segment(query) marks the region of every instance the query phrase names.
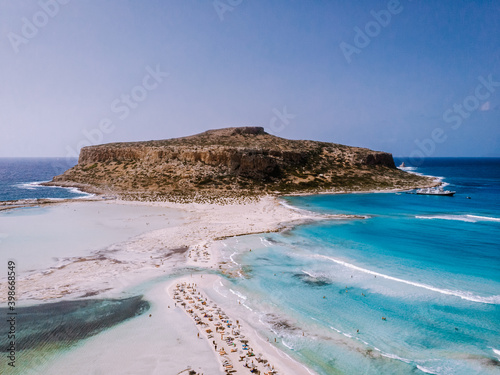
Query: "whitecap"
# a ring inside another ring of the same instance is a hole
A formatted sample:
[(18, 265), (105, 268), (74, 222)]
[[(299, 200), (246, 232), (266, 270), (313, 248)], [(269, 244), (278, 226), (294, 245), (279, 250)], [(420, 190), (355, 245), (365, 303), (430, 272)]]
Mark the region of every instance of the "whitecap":
[(397, 355), (380, 351), (381, 355), (387, 358), (394, 359), (410, 364), (411, 362), (411, 360), (397, 356)]
[(469, 217), (473, 219), (477, 219), (479, 221), (489, 221), (500, 222), (500, 218), (492, 217), (483, 216), (473, 215), (466, 215)]
[(358, 271), (381, 277), (390, 280), (426, 289), (435, 292), (456, 297), (473, 302), (492, 304), (500, 304), (500, 295), (489, 296), (487, 297), (475, 295), (470, 292), (465, 291), (442, 289), (429, 285), (410, 281), (366, 269), (334, 258), (322, 255), (314, 255), (314, 257), (318, 257), (329, 260), (333, 262), (349, 268)]
[(431, 216), (415, 216), (415, 218), (420, 219), (424, 219), (431, 220), (435, 219), (444, 220), (449, 220), (458, 221), (469, 222), (473, 223), (477, 221), (472, 219), (473, 218), (468, 218), (467, 215), (433, 215)]
[(262, 244), (266, 247), (268, 247), (272, 246), (272, 243), (265, 238), (264, 237), (260, 237), (260, 240)]
[(401, 168), (401, 166), (399, 169), (411, 174), (432, 178), (437, 182), (441, 183), (442, 184), (449, 185), (449, 183), (443, 183), (444, 177), (440, 176), (426, 175), (422, 173), (418, 172), (416, 172), (417, 168), (415, 167), (405, 167)]
[[(52, 186), (44, 186), (40, 184), (44, 183), (49, 182), (51, 181), (32, 181), (34, 182), (21, 183), (14, 185), (16, 187), (20, 189), (33, 190), (35, 190), (39, 188), (54, 188), (65, 189), (74, 194), (80, 194), (84, 196), (79, 197), (75, 197), (75, 199), (79, 199), (92, 196), (95, 196), (95, 194), (87, 193), (75, 187)], [(59, 199), (64, 199), (62, 198), (45, 198), (48, 199), (54, 200)]]
[(248, 306), (244, 303), (241, 305), (243, 306), (249, 310), (252, 311), (254, 310)]
[(82, 196), (76, 197), (73, 199), (80, 199), (95, 196), (95, 194), (85, 192), (77, 188), (73, 187), (74, 188), (64, 188), (70, 190), (72, 193), (77, 194), (82, 194)]
[(307, 275), (312, 278), (316, 277), (314, 276), (310, 273), (304, 270), (300, 270)]
[(247, 298), (246, 296), (242, 294), (237, 291), (233, 291), (232, 289), (229, 289), (230, 292), (235, 295), (244, 300), (248, 299)]
[(439, 215), (419, 216), (415, 216), (415, 218), (420, 219), (426, 219), (430, 220), (434, 219), (447, 220), (460, 221), (474, 223), (481, 221), (485, 221), (500, 222), (500, 218), (493, 217), (483, 216), (468, 214), (462, 215)]
[(436, 375), (440, 373), (438, 372), (434, 372), (437, 371), (437, 370), (421, 366), (422, 365), (417, 365), (417, 368), (421, 371), (425, 373), (432, 374)]
[(334, 330), (338, 333), (343, 333), (341, 331), (336, 328), (332, 326), (329, 327)]
[(36, 188), (40, 187), (36, 182), (33, 182), (29, 183), (22, 183), (14, 185), (16, 187), (20, 189), (33, 190), (38, 189)]
[(413, 167), (409, 166), (407, 167), (398, 167), (398, 169), (408, 172), (417, 170), (417, 167)]
[(497, 355), (498, 359), (500, 360), (500, 350), (496, 350), (498, 349), (491, 348), (493, 352)]
[(293, 346), (292, 346), (288, 344), (283, 340), (282, 339), (282, 344), (288, 348), (292, 350), (294, 350)]
[(233, 251), (233, 255), (232, 253), (229, 258), (230, 258), (230, 259), (234, 264), (239, 265), (236, 261), (234, 261), (233, 257), (236, 253), (237, 254), (236, 250), (234, 253)]

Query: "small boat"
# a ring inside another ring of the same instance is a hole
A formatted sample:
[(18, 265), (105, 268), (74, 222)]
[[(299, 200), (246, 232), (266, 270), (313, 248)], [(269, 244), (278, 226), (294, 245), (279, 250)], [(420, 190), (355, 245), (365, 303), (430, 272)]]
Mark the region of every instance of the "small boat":
[(399, 166), (398, 168), (405, 168), (406, 166), (404, 162), (402, 162)]
[(430, 188), (425, 188), (416, 190), (416, 194), (419, 195), (429, 195), (448, 196), (452, 196), (457, 192), (453, 191), (443, 190), (443, 186), (438, 186), (440, 187)]

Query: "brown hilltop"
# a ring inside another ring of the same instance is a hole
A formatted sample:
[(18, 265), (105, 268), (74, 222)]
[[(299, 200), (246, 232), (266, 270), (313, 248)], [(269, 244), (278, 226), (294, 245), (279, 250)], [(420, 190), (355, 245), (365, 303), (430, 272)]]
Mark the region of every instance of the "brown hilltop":
[(113, 193), (129, 199), (145, 199), (204, 200), (208, 198), (252, 196), (270, 193), (282, 194), (374, 190), (393, 188), (409, 188), (432, 185), (432, 180), (400, 171), (396, 168), (391, 154), (367, 149), (316, 141), (283, 139), (266, 133), (262, 127), (234, 127), (207, 131), (203, 133), (185, 137), (154, 141), (115, 143), (81, 148), (78, 165), (55, 177), (51, 185), (76, 186), (92, 192)]

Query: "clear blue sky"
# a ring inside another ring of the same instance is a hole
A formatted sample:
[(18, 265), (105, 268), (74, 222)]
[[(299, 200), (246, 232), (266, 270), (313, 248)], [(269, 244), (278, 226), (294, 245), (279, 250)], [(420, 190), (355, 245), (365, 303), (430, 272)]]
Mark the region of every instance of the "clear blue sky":
[(323, 140), (391, 152), (395, 155), (458, 156), (500, 156), (500, 1), (434, 1), (220, 0), (133, 1), (129, 0), (0, 0), (0, 156), (66, 156), (86, 144), (171, 138), (229, 126), (263, 126), (271, 133), (287, 138)]

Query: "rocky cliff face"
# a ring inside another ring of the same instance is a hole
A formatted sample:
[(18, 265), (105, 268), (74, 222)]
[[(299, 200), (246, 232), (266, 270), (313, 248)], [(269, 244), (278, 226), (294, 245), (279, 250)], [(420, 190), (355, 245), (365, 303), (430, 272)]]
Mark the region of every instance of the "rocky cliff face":
[(397, 169), (391, 154), (330, 143), (284, 139), (265, 133), (262, 127), (246, 127), (211, 130), (194, 136), (158, 141), (127, 143), (119, 143), (85, 147), (81, 151), (78, 165), (53, 179), (53, 185), (79, 186), (93, 191), (114, 193), (129, 197), (146, 197), (158, 199), (162, 197), (181, 197), (260, 194), (273, 192), (282, 193), (332, 191), (345, 190), (349, 191), (390, 188), (407, 188), (431, 184), (428, 179), (408, 174)]

